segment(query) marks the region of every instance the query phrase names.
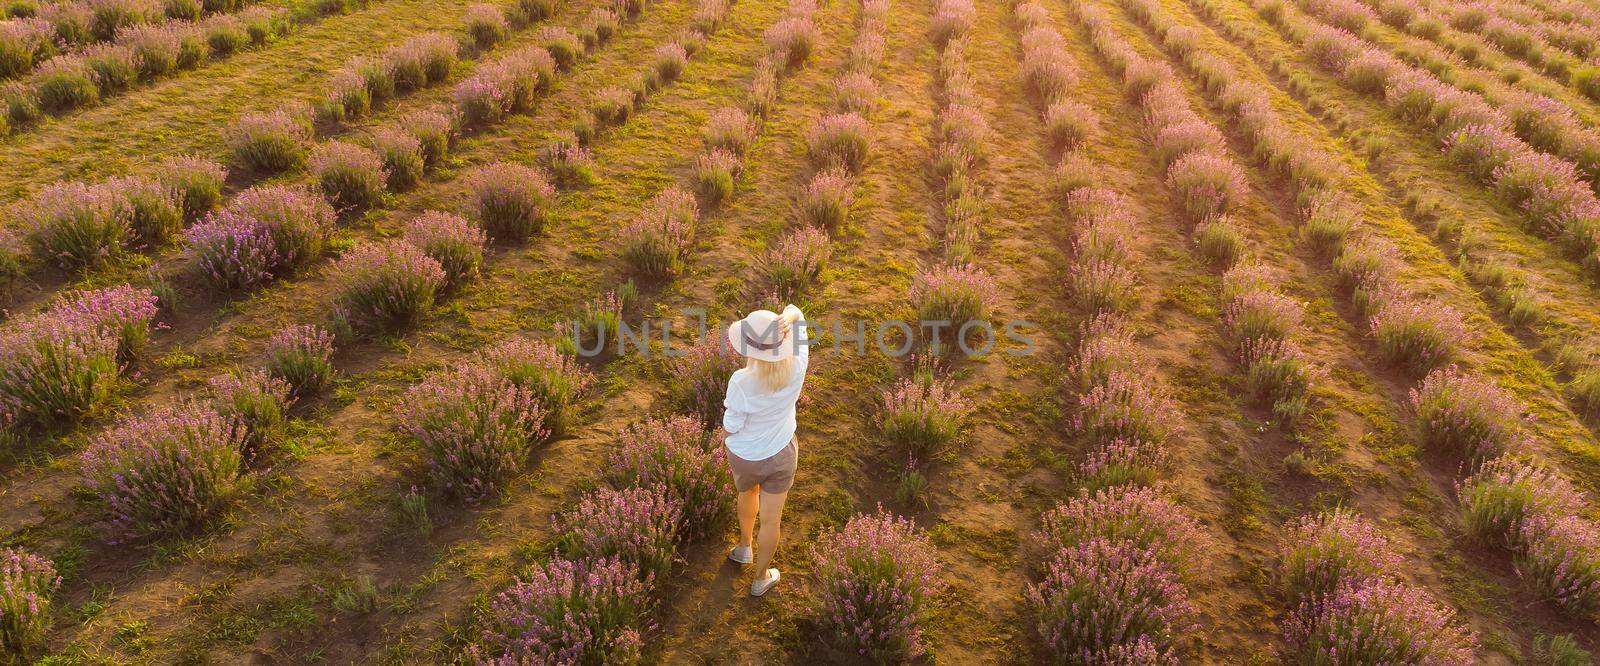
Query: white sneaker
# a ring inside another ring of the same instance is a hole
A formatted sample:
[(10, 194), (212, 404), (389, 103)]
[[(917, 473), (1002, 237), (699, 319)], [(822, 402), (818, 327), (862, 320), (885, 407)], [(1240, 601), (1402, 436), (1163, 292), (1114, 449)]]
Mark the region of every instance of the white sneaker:
[(752, 582), (749, 595), (758, 597), (763, 595), (779, 582), (781, 575), (777, 568), (768, 568), (765, 578), (759, 579)]
[(743, 565), (747, 565), (753, 563), (753, 551), (751, 547), (747, 546), (737, 546), (731, 550), (728, 559)]

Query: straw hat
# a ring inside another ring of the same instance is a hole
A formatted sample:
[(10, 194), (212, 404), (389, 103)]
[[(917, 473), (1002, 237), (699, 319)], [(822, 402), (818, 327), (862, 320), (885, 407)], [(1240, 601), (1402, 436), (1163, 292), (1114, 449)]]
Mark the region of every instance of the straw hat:
[(734, 350), (743, 356), (765, 361), (778, 361), (793, 355), (795, 351), (790, 335), (784, 334), (780, 315), (767, 310), (755, 310), (742, 319), (731, 323), (726, 331), (727, 339)]

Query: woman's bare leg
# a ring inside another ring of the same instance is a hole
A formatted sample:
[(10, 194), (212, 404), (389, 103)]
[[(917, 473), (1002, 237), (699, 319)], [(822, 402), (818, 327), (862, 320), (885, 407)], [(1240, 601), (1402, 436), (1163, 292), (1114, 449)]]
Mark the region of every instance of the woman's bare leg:
[(761, 523), (756, 548), (755, 570), (759, 576), (764, 577), (775, 553), (779, 540), (781, 518), (786, 499), (787, 493), (763, 493), (759, 497), (759, 512)]
[(751, 547), (760, 503), (760, 495), (759, 484), (746, 491), (737, 493), (736, 505), (740, 530), (740, 539), (739, 546)]

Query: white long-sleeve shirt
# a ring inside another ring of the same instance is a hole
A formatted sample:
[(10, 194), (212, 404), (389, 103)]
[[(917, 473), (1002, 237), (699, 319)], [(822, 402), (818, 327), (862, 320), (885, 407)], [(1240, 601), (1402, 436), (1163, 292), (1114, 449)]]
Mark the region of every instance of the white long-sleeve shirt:
[(784, 309), (783, 315), (794, 314), (798, 319), (791, 332), (791, 344), (798, 345), (794, 355), (794, 372), (788, 384), (776, 391), (767, 391), (760, 384), (758, 376), (749, 369), (739, 369), (730, 376), (724, 404), (723, 428), (728, 433), (725, 442), (730, 452), (747, 462), (764, 460), (782, 451), (796, 432), (796, 403), (801, 393), (809, 362), (809, 348), (806, 327), (800, 323), (805, 318), (799, 309), (791, 304)]

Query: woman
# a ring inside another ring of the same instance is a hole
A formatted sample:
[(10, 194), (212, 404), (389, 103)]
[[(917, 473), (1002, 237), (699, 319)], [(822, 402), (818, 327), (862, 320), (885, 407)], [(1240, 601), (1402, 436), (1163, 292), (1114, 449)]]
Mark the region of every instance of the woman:
[[(808, 348), (803, 323), (803, 313), (791, 303), (780, 315), (761, 309), (730, 325), (726, 332), (732, 348), (746, 358), (746, 367), (731, 374), (724, 403), (723, 427), (727, 434), (725, 444), (734, 481), (741, 540), (728, 557), (739, 564), (755, 563), (760, 576), (751, 583), (750, 595), (761, 596), (773, 587), (781, 577), (778, 568), (768, 568), (778, 545), (781, 514), (797, 468), (796, 407), (808, 366)], [(751, 547), (758, 514), (760, 519), (759, 540)]]

